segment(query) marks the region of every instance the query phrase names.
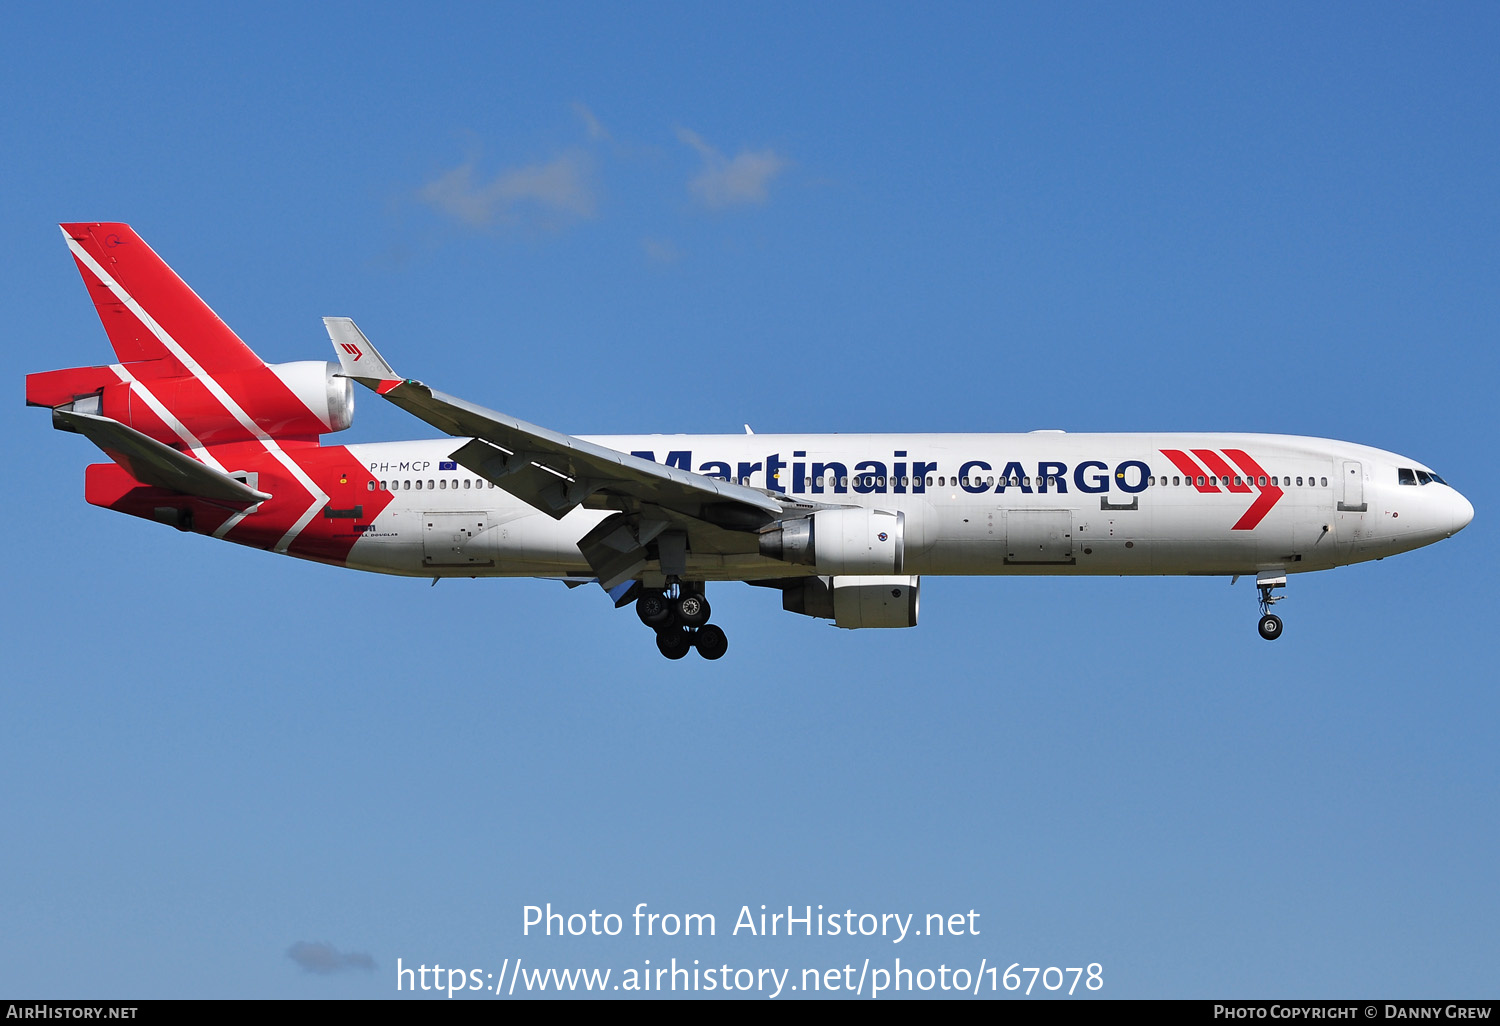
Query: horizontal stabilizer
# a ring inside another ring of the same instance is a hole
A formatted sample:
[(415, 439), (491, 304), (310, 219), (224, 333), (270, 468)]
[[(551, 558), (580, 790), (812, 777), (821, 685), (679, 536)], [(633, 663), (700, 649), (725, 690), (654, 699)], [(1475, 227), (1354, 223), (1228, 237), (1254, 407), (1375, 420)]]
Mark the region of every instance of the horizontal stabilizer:
[(84, 435), (139, 481), (210, 500), (252, 504), (269, 500), (271, 496), (255, 489), (240, 480), (208, 466), (118, 421), (91, 414), (55, 409), (53, 413), (55, 426)]

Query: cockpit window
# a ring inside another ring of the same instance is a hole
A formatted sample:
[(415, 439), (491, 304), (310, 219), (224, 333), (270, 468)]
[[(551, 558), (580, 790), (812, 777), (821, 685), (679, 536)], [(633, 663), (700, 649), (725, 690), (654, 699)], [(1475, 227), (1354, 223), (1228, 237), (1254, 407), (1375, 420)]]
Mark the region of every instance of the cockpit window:
[(1433, 482), (1447, 485), (1447, 482), (1436, 473), (1434, 472), (1429, 472)]
[(1409, 468), (1398, 468), (1398, 483), (1401, 485), (1416, 485), (1416, 480), (1415, 475), (1413, 470)]
[(1417, 470), (1417, 476), (1420, 484), (1424, 485), (1432, 483), (1432, 475), (1425, 471), (1421, 470)]

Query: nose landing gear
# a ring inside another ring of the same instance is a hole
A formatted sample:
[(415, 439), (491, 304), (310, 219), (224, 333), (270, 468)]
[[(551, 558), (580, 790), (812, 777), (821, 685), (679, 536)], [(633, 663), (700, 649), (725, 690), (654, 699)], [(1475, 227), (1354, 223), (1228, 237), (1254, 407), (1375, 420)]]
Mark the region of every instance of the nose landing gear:
[(720, 627), (707, 623), (712, 611), (700, 585), (695, 589), (674, 581), (664, 590), (647, 589), (636, 599), (636, 611), (642, 622), (657, 632), (657, 648), (667, 659), (682, 659), (691, 648), (696, 648), (702, 657), (709, 660), (719, 659), (727, 652), (728, 638)]
[(1274, 641), (1281, 636), (1283, 627), (1282, 620), (1270, 611), (1272, 606), (1286, 596), (1273, 595), (1273, 589), (1286, 587), (1285, 571), (1261, 571), (1257, 576), (1261, 616), (1258, 626), (1258, 631), (1263, 640)]

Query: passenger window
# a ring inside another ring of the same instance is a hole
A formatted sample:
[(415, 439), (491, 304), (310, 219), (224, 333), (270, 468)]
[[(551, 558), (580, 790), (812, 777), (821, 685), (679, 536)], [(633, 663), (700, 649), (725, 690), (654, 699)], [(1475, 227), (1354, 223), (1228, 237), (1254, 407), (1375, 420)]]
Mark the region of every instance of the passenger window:
[(440, 479), (440, 487), (445, 491), (447, 487), (447, 479)]
[(1197, 486), (1201, 487), (1205, 485), (1205, 478), (1201, 475), (1197, 477)]
[(416, 487), (419, 491), (424, 486), (422, 480), (418, 479), (416, 482)]
[(411, 479), (405, 479), (402, 486), (404, 490), (411, 490)]
[(463, 486), (465, 489), (469, 489), (471, 486), (471, 479), (464, 479)]
[(375, 491), (375, 482), (376, 481), (372, 480), (367, 483), (367, 490), (371, 491)]
[(1263, 475), (1259, 477), (1259, 486), (1264, 488), (1267, 484), (1267, 477)]
[(1323, 488), (1328, 486), (1328, 479), (1325, 477), (1320, 478), (1320, 484)]

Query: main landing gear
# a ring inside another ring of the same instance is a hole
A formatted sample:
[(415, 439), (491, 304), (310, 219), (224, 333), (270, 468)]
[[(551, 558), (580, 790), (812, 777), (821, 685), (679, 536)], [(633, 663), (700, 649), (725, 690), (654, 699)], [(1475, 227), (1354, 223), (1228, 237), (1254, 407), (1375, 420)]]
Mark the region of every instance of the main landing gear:
[(656, 631), (658, 650), (669, 659), (681, 659), (694, 647), (704, 659), (715, 660), (727, 653), (728, 638), (720, 627), (708, 623), (711, 611), (700, 585), (698, 590), (673, 582), (665, 590), (645, 589), (636, 600), (636, 611), (642, 622)]
[(1281, 618), (1270, 611), (1272, 606), (1286, 596), (1272, 595), (1273, 589), (1286, 587), (1286, 578), (1284, 572), (1263, 572), (1257, 575), (1261, 616), (1257, 630), (1263, 639), (1273, 641), (1281, 637), (1283, 626)]

